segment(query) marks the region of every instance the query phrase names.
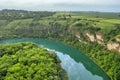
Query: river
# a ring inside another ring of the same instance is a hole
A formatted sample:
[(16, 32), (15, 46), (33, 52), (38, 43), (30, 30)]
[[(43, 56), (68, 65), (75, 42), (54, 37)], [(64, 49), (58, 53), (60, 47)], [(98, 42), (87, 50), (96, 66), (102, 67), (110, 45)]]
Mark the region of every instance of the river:
[(85, 55), (78, 50), (72, 47), (70, 47), (62, 43), (54, 41), (40, 39), (32, 38), (21, 38), (23, 39), (18, 39), (2, 40), (1, 39), (0, 44), (12, 43), (21, 42), (32, 42), (36, 43), (41, 46), (50, 50), (54, 50), (59, 58), (60, 58), (61, 62), (62, 68), (65, 69), (69, 77), (69, 80), (110, 80), (110, 79), (104, 71), (90, 59)]

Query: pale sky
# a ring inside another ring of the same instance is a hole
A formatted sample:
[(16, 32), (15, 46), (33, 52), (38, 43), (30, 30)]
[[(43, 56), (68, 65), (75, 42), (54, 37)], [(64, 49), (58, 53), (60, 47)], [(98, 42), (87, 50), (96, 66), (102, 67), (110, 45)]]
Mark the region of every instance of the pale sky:
[(0, 10), (3, 9), (19, 9), (26, 10), (41, 11), (97, 11), (112, 12), (120, 12), (120, 0), (0, 0)]

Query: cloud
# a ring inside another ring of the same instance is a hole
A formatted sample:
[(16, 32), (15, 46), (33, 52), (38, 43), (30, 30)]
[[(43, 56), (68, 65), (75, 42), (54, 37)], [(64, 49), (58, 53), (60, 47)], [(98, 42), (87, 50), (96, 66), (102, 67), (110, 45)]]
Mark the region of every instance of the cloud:
[(120, 1), (118, 0), (0, 0), (0, 4), (3, 5), (19, 5), (17, 6), (22, 5), (26, 5), (26, 6), (31, 4), (34, 5), (39, 5), (52, 4), (65, 3), (70, 3), (73, 4), (71, 3), (76, 4), (74, 3), (81, 4), (109, 4), (110, 5), (115, 4), (113, 5), (118, 4), (120, 4)]
[[(119, 6), (120, 8), (120, 0), (0, 0), (0, 9), (10, 8), (13, 9), (11, 8), (16, 9), (20, 9), (35, 10), (65, 10), (70, 9), (68, 10), (73, 10), (74, 7), (76, 11), (77, 10), (81, 10), (79, 8), (85, 9), (88, 10), (90, 9), (88, 8), (95, 7), (97, 11), (97, 7), (98, 8), (99, 8), (98, 10), (102, 10), (103, 7), (109, 8), (110, 11), (110, 7), (113, 11), (114, 8), (117, 8), (117, 11), (119, 10), (120, 11), (120, 9), (118, 9)], [(117, 7), (114, 7), (115, 6)]]

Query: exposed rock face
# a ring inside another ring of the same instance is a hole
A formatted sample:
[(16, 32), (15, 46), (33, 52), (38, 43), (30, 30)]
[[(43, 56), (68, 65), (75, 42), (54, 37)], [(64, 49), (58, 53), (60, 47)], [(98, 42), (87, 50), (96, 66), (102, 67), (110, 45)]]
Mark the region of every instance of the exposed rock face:
[(104, 42), (102, 34), (98, 32), (96, 32), (96, 40), (98, 43), (99, 44), (104, 45), (104, 43), (103, 40)]
[(81, 37), (80, 39), (80, 35), (77, 34), (75, 35), (79, 41), (80, 42), (82, 42)]
[(86, 33), (87, 37), (89, 38), (91, 42), (95, 42), (96, 40), (94, 35), (92, 34)]
[(86, 42), (81, 40), (81, 39), (80, 35), (77, 34), (75, 35), (76, 37), (79, 41), (80, 42), (86, 44), (88, 43)]
[(120, 48), (119, 46), (118, 52), (120, 53)]
[(103, 42), (99, 40), (97, 40), (98, 44), (104, 45), (104, 42)]
[(80, 39), (80, 37), (77, 33), (75, 36)]
[(115, 39), (117, 40), (116, 41), (120, 42), (120, 37)]
[[(96, 31), (95, 35), (90, 33), (85, 33), (87, 37), (88, 37), (91, 42), (97, 42), (97, 43), (107, 47), (108, 50), (114, 50), (120, 53), (120, 46), (119, 41), (120, 43), (120, 37), (115, 39), (117, 40), (116, 41), (118, 42), (111, 42), (107, 43), (107, 44), (106, 46), (104, 42), (103, 35), (101, 33), (97, 32)], [(87, 44), (87, 42), (83, 41), (80, 36), (80, 35), (77, 34), (75, 35), (76, 37), (79, 41), (79, 42)]]
[(102, 41), (103, 41), (103, 37), (101, 33), (96, 32), (96, 39)]
[(87, 37), (89, 38), (91, 42), (98, 42), (98, 44), (104, 45), (104, 44), (103, 40), (104, 42), (102, 34), (97, 32), (96, 32), (95, 36), (92, 34), (86, 33)]
[(120, 52), (120, 44), (115, 42), (111, 42), (107, 44), (108, 51), (109, 50), (115, 50), (119, 52)]

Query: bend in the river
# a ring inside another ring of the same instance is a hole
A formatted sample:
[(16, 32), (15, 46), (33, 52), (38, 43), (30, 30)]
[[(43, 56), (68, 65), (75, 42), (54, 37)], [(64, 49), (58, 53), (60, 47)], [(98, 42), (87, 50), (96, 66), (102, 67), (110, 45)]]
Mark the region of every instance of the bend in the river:
[(40, 39), (32, 38), (21, 38), (23, 39), (18, 39), (2, 40), (0, 42), (2, 44), (9, 43), (24, 42), (33, 42), (39, 44), (37, 45), (42, 45), (42, 46), (51, 50), (55, 50), (58, 56), (62, 62), (61, 64), (62, 66), (66, 71), (67, 72), (70, 79), (71, 80), (110, 80), (110, 79), (104, 71), (90, 59), (85, 55), (78, 50), (74, 48), (68, 46), (62, 43), (54, 41)]

